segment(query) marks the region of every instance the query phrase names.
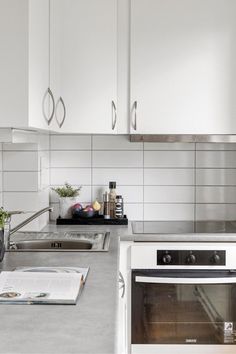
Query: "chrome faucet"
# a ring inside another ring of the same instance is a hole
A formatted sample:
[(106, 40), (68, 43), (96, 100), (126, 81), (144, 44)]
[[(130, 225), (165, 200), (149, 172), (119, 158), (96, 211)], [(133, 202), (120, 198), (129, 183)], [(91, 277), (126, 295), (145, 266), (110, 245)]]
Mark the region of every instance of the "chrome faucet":
[(32, 221), (46, 212), (52, 212), (54, 208), (50, 207), (46, 207), (46, 208), (40, 210), (22, 222), (13, 228), (11, 230), (11, 216), (17, 214), (22, 214), (25, 212), (21, 211), (17, 211), (11, 212), (10, 211), (8, 220), (5, 222), (4, 233), (4, 241), (5, 249), (8, 250), (9, 250), (10, 246), (10, 239), (11, 235), (18, 231)]

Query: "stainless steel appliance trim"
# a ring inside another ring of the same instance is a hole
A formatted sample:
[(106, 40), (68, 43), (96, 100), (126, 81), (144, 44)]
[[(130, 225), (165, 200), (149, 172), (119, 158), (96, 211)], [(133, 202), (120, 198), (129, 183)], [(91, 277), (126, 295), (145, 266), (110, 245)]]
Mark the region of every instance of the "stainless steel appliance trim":
[[(133, 142), (165, 142), (170, 143), (174, 142), (195, 143), (235, 143), (236, 141), (236, 135), (231, 135), (203, 134), (198, 134), (194, 135), (190, 134), (169, 134), (171, 135), (165, 134), (131, 134), (130, 137), (130, 141)], [(137, 128), (136, 123), (134, 125), (134, 130), (138, 129)], [(136, 122), (136, 118), (135, 117), (135, 122)]]
[(160, 277), (155, 277), (135, 276), (135, 281), (139, 283), (147, 283), (168, 284), (227, 284), (236, 283), (236, 277), (229, 277), (209, 278), (187, 278), (189, 277), (184, 278), (172, 277), (174, 278)]

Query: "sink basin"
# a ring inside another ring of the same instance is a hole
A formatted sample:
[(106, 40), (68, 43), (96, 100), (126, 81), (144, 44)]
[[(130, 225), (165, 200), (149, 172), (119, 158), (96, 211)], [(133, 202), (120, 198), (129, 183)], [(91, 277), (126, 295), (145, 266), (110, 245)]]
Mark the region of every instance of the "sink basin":
[(70, 231), (63, 234), (46, 232), (41, 233), (39, 232), (18, 232), (11, 240), (10, 247), (10, 251), (76, 251), (93, 251), (99, 252), (104, 251), (108, 251), (109, 247), (110, 234), (106, 232), (84, 232)]

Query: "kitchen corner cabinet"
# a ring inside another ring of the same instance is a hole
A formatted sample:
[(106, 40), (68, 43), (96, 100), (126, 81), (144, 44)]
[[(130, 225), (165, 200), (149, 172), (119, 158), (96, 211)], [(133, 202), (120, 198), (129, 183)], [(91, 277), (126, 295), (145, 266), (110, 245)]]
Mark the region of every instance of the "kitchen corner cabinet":
[(116, 133), (117, 129), (117, 0), (51, 0), (50, 16), (51, 26), (51, 51), (50, 80), (56, 103), (55, 114), (55, 119), (52, 123), (52, 129), (64, 133)]
[(236, 134), (236, 127), (236, 23), (235, 19), (236, 9), (236, 1), (232, 0), (131, 0), (131, 84), (131, 120), (131, 134)]
[(3, 127), (48, 129), (49, 107), (49, 96), (48, 92), (49, 82), (49, 0), (0, 0), (0, 88), (0, 128)]

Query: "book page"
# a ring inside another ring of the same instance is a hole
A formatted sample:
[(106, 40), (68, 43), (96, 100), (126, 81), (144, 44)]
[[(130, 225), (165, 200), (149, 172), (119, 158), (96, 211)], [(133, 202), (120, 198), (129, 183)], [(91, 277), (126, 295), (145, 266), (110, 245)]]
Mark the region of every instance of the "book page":
[(22, 272), (2, 272), (0, 275), (0, 302), (11, 301), (17, 302), (20, 301), (54, 303), (75, 303), (79, 293), (82, 282), (82, 273), (52, 273), (42, 272), (44, 273), (36, 272)]

